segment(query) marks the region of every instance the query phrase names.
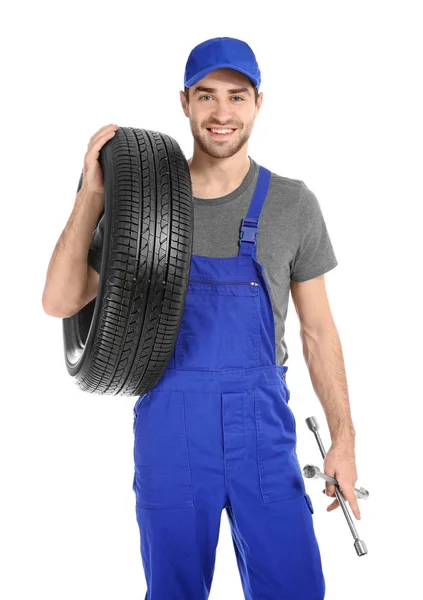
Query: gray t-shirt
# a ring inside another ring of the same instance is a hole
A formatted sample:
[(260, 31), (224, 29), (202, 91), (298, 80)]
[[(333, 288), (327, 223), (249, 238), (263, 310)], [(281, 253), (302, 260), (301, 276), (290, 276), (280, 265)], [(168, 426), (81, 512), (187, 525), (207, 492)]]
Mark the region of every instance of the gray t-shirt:
[[(284, 337), (289, 299), (290, 280), (305, 281), (330, 271), (338, 264), (319, 203), (316, 197), (303, 181), (282, 176), (272, 172), (269, 190), (259, 220), (259, 232), (257, 240), (257, 259), (262, 264), (270, 292), (275, 322), (276, 350), (276, 364), (283, 365), (289, 357)], [(239, 187), (229, 194), (218, 198), (208, 199), (193, 197), (194, 216), (193, 253), (210, 257), (234, 257), (239, 251), (239, 235), (241, 220), (246, 217), (258, 176), (259, 164), (250, 157), (250, 169)], [(100, 273), (103, 218), (94, 231), (87, 262)]]

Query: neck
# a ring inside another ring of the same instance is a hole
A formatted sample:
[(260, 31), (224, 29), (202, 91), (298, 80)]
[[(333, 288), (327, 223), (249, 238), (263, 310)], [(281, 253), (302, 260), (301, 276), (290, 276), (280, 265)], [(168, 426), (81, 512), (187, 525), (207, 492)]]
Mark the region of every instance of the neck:
[(250, 167), (250, 160), (248, 154), (248, 149), (246, 145), (241, 151), (227, 158), (215, 158), (208, 155), (203, 152), (194, 150), (193, 156), (187, 161), (189, 166), (193, 191), (193, 195), (200, 198), (214, 198), (223, 196), (228, 194), (235, 190), (241, 184), (248, 172)]

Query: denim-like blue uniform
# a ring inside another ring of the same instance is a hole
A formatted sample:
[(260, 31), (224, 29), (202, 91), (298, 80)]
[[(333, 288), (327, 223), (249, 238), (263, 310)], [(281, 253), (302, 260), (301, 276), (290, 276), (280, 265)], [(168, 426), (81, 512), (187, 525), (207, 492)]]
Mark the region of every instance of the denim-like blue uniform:
[(312, 501), (306, 491), (296, 452), (296, 422), (288, 403), (291, 395), (286, 383), (287, 366), (276, 365), (275, 327), (271, 299), (262, 266), (257, 260), (256, 251), (259, 217), (268, 192), (271, 171), (261, 166), (247, 217), (241, 223), (239, 255), (227, 258), (214, 258), (193, 254), (184, 312), (173, 354), (159, 382), (148, 392), (137, 399), (134, 408), (134, 453), (135, 471), (133, 485), (136, 498), (136, 516), (140, 531), (141, 553), (147, 585), (145, 600), (204, 600), (208, 598), (212, 582), (222, 509), (226, 510), (232, 532), (234, 548), (245, 598), (249, 600), (323, 600), (326, 591), (320, 553), (314, 530)]

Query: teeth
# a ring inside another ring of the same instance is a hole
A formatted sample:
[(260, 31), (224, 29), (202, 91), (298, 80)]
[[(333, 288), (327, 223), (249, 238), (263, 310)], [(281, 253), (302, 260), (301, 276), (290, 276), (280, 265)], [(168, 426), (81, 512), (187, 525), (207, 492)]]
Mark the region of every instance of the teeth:
[(217, 133), (223, 134), (230, 133), (234, 130), (232, 129), (211, 129), (212, 132)]

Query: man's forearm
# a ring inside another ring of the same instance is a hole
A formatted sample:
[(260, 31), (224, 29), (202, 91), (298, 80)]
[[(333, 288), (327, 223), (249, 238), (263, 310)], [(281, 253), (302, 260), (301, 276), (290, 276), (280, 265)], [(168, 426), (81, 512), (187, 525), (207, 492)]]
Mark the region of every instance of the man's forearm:
[(44, 309), (51, 314), (62, 314), (67, 311), (74, 312), (74, 307), (78, 305), (82, 294), (87, 284), (87, 271), (88, 267), (87, 258), (89, 246), (92, 238), (92, 233), (104, 204), (103, 197), (82, 188), (76, 195), (73, 209), (68, 221), (57, 242), (48, 266), (42, 301)]
[(312, 384), (326, 415), (332, 441), (345, 441), (355, 444), (355, 430), (352, 421), (348, 392), (348, 388), (341, 344), (336, 326), (333, 323), (316, 331), (301, 331), (301, 337), (303, 344), (303, 354), (310, 373)]

